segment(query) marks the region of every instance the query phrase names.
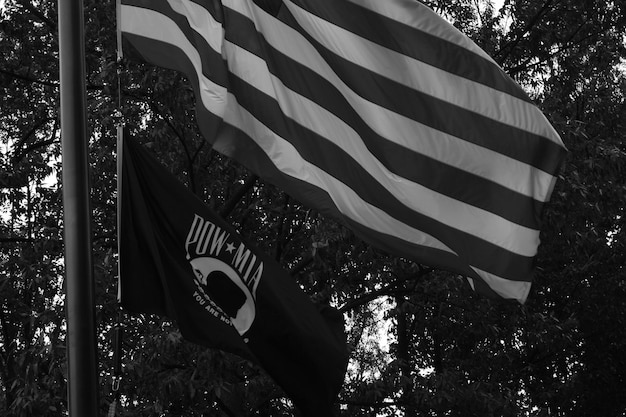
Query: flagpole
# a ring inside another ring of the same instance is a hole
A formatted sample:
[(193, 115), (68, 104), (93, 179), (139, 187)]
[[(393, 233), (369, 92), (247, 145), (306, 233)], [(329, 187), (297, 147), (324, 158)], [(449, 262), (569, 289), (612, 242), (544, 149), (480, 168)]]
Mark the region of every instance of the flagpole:
[(98, 380), (96, 346), (94, 292), (91, 241), (91, 214), (89, 198), (89, 182), (88, 145), (86, 109), (84, 33), (83, 0), (58, 0), (61, 123), (62, 166), (64, 218), (65, 269), (67, 336), (66, 343), (68, 371), (68, 410), (71, 417), (98, 416)]

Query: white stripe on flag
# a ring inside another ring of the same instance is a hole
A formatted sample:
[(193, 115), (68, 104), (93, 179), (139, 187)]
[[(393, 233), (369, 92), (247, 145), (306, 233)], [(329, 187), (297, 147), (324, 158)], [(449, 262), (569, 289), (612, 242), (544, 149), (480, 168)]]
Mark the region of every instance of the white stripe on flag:
[(194, 2), (189, 0), (167, 0), (171, 8), (178, 13), (186, 17), (190, 25), (196, 32), (202, 36), (205, 40), (216, 52), (221, 53), (224, 29), (221, 23), (216, 21), (210, 13), (205, 8)]
[(486, 272), (474, 267), (472, 268), (490, 288), (504, 298), (513, 298), (518, 300), (522, 303), (524, 303), (530, 291), (531, 286), (531, 282), (523, 281), (515, 281), (506, 279), (490, 273)]

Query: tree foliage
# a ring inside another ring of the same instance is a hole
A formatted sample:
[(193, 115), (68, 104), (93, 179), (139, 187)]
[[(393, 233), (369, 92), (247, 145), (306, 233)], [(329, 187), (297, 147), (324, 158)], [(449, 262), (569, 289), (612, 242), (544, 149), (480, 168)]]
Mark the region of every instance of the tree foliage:
[[(340, 416), (622, 416), (626, 411), (626, 258), (626, 75), (626, 4), (620, 0), (505, 0), (498, 7), (488, 0), (425, 1), (483, 47), (531, 95), (560, 133), (569, 151), (550, 203), (546, 208), (535, 281), (527, 305), (496, 303), (476, 296), (451, 274), (390, 256), (361, 242), (349, 230), (309, 208), (212, 150), (196, 129), (192, 90), (182, 75), (129, 60), (116, 63), (115, 2), (85, 0), (85, 14), (88, 109), (93, 221), (93, 248), (101, 408), (103, 416), (115, 395), (112, 386), (114, 326), (123, 324), (123, 377), (119, 386), (119, 416), (295, 416), (291, 404), (263, 371), (236, 356), (196, 346), (182, 340), (175, 324), (162, 318), (121, 313), (116, 304), (116, 231), (115, 128), (121, 113), (135, 135), (184, 183), (265, 250), (274, 256), (313, 299), (331, 303), (345, 314), (351, 362), (338, 403)], [(67, 410), (61, 178), (56, 2), (44, 0), (5, 0), (0, 3), (0, 267), (0, 414), (8, 416), (62, 416)]]

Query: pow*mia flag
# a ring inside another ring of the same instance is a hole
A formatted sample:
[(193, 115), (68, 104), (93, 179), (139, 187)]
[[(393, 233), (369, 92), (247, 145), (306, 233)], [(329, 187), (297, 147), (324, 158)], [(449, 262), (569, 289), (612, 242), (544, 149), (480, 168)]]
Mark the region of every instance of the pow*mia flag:
[(122, 306), (132, 312), (152, 313), (175, 319), (184, 338), (195, 343), (234, 353), (258, 363), (283, 389), (305, 416), (332, 416), (332, 405), (343, 381), (347, 364), (347, 355), (342, 316), (330, 307), (319, 311), (285, 271), (273, 261), (239, 236), (235, 230), (194, 195), (132, 139), (126, 138), (121, 145), (119, 181), (120, 185), (120, 297)]

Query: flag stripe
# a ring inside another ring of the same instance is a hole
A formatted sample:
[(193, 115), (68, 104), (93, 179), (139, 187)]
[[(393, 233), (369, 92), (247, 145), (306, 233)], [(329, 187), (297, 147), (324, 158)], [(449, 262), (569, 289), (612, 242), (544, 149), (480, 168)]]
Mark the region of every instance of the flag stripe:
[[(539, 244), (540, 213), (549, 198), (564, 148), (553, 128), (513, 81), (478, 47), (419, 3), (400, 0), (285, 1), (278, 20), (249, 1), (223, 0), (221, 11), (189, 0), (168, 0), (172, 7), (164, 7), (172, 23), (149, 24), (150, 18), (136, 16), (122, 30), (149, 62), (185, 71), (198, 95), (198, 121), (202, 131), (218, 151), (232, 157), (303, 202), (340, 219), (367, 241), (418, 261), (444, 267), (472, 278), (476, 290), (487, 286), (499, 296), (523, 301), (528, 293), (534, 255)], [(159, 36), (161, 24), (173, 32), (178, 25), (184, 28), (175, 36)], [(141, 8), (146, 0), (127, 0)], [(409, 11), (418, 8), (421, 15), (404, 16)], [(366, 31), (375, 21), (381, 30)], [(191, 16), (183, 26), (180, 13)]]
[(506, 298), (514, 298), (520, 300), (525, 299), (530, 291), (531, 286), (531, 282), (525, 281), (515, 281), (503, 278), (493, 274), (474, 268), (473, 268), (480, 277), (480, 280), (475, 281), (474, 285), (480, 285), (481, 289), (480, 292), (484, 293), (489, 292), (482, 288), (487, 288), (496, 293), (499, 297)]

